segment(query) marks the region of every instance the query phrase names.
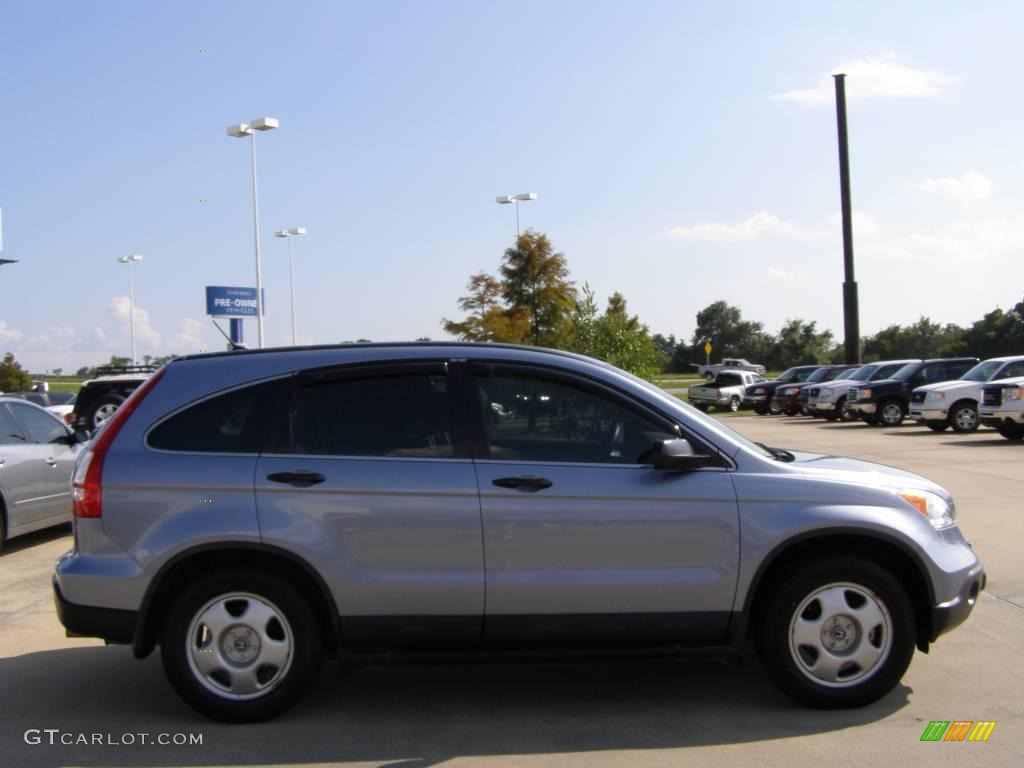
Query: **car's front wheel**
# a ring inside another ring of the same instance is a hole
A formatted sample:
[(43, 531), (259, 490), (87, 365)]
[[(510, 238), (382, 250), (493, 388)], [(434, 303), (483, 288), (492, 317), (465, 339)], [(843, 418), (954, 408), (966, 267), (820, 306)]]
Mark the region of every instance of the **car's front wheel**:
[(320, 629), (308, 601), (292, 585), (270, 574), (244, 569), (209, 573), (191, 584), (171, 606), (161, 629), (161, 653), (165, 672), (178, 694), (192, 707), (210, 718), (227, 722), (257, 722), (271, 719), (295, 704), (311, 685), (324, 657)]
[(915, 646), (915, 625), (912, 606), (905, 590), (890, 572), (870, 561), (848, 557), (833, 557), (809, 563), (789, 578), (776, 581), (762, 608), (758, 644), (767, 671), (781, 688), (796, 700), (814, 707), (841, 708), (866, 705), (885, 695), (897, 684), (909, 665)]
[(897, 400), (891, 400), (883, 403), (879, 408), (876, 421), (887, 427), (892, 427), (899, 426), (902, 422), (905, 416), (905, 411), (901, 402)]
[(949, 422), (955, 432), (962, 433), (970, 433), (976, 431), (978, 424), (978, 416), (976, 404), (968, 400), (957, 402), (950, 410), (949, 415)]

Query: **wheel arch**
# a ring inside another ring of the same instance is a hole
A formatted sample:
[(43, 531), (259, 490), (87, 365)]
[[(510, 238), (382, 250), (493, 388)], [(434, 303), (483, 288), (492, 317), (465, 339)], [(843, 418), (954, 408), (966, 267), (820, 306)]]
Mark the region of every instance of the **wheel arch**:
[(759, 622), (758, 614), (773, 586), (801, 563), (834, 555), (859, 556), (880, 565), (890, 571), (906, 589), (912, 605), (916, 628), (916, 647), (923, 652), (927, 652), (932, 631), (932, 606), (935, 602), (933, 590), (925, 568), (917, 554), (904, 542), (875, 532), (853, 528), (810, 532), (783, 542), (776, 546), (762, 562), (748, 587), (743, 607), (730, 631), (732, 646), (742, 645)]
[(146, 658), (155, 648), (160, 628), (160, 619), (178, 589), (197, 573), (206, 573), (212, 570), (239, 567), (254, 567), (279, 575), (295, 584), (311, 601), (313, 610), (320, 625), (325, 649), (332, 650), (340, 646), (340, 625), (336, 603), (324, 580), (308, 562), (294, 553), (278, 547), (248, 542), (225, 542), (194, 547), (177, 554), (163, 564), (150, 582), (141, 604), (132, 644), (135, 658)]

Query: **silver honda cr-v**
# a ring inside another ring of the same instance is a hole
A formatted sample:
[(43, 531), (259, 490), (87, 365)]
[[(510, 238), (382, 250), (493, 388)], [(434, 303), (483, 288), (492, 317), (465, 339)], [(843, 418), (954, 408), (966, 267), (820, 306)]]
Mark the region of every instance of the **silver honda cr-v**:
[(297, 348), (194, 356), (169, 362), (130, 397), (83, 451), (73, 479), (74, 548), (57, 561), (54, 583), (58, 614), (69, 633), (131, 644), (140, 658), (159, 645), (167, 676), (186, 702), (212, 718), (241, 722), (270, 718), (296, 702), (314, 679), (325, 655), (367, 660), (401, 653), (491, 656), (511, 651), (730, 651), (752, 639), (775, 682), (801, 703), (827, 707), (861, 706), (886, 694), (900, 680), (914, 652), (966, 619), (986, 581), (982, 566), (959, 529), (949, 493), (922, 477), (875, 464), (759, 446), (642, 380), (594, 360), (564, 353), (505, 345), (397, 344)]

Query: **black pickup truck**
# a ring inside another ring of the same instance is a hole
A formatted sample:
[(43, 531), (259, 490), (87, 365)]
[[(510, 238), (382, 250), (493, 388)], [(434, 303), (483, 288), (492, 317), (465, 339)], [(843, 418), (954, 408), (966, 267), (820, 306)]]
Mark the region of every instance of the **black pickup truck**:
[(771, 401), (777, 387), (786, 384), (806, 381), (813, 372), (823, 366), (817, 365), (804, 365), (790, 368), (786, 370), (775, 379), (761, 382), (747, 388), (743, 400), (744, 404), (751, 406), (757, 414), (762, 415), (768, 414), (771, 409)]
[(978, 358), (963, 357), (915, 361), (905, 365), (890, 378), (851, 387), (847, 396), (846, 407), (866, 423), (873, 425), (898, 426), (908, 414), (912, 391), (917, 387), (958, 378), (979, 362)]

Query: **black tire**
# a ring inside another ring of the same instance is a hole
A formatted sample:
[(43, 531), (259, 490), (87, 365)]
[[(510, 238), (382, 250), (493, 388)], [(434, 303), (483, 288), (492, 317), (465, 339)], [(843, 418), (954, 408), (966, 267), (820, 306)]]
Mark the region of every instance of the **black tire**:
[(1003, 424), (996, 428), (1000, 435), (1009, 440), (1015, 441), (1024, 440), (1024, 427), (1019, 427), (1015, 425), (1007, 424)]
[(946, 430), (949, 426), (949, 424), (945, 422), (940, 422), (936, 423), (928, 423), (927, 427), (933, 431), (937, 432), (941, 432)]
[(740, 398), (734, 395), (730, 399), (727, 407), (730, 412), (736, 412), (740, 410), (741, 402)]
[(92, 432), (96, 431), (124, 401), (126, 398), (120, 395), (114, 394), (107, 394), (98, 398), (90, 405), (86, 414), (86, 422), (88, 429)]
[[(884, 696), (899, 682), (909, 665), (915, 648), (916, 628), (912, 605), (906, 591), (889, 571), (873, 562), (855, 557), (839, 556), (814, 560), (771, 584), (763, 606), (759, 606), (758, 648), (766, 670), (783, 691), (805, 705), (822, 708), (846, 708), (866, 705)], [(814, 669), (823, 656), (811, 654), (815, 638), (821, 642), (825, 661), (834, 662), (836, 682), (828, 684), (817, 677)], [(842, 598), (842, 610), (817, 623), (826, 593)], [(860, 610), (874, 608), (880, 619), (864, 632)], [(869, 658), (877, 654), (867, 669), (856, 664), (862, 649)], [(805, 645), (800, 643), (799, 622), (801, 617), (807, 628), (804, 636), (812, 639)], [(829, 655), (824, 648), (826, 641), (839, 645), (842, 652)], [(826, 632), (831, 622), (833, 632)]]
[(837, 420), (845, 422), (853, 420), (848, 418), (845, 411), (846, 405), (846, 396), (841, 396), (836, 403), (836, 408), (835, 412)]
[(695, 407), (703, 413), (707, 413), (709, 410), (709, 405), (701, 403), (699, 404), (694, 404), (694, 408)]
[[(234, 723), (261, 722), (275, 717), (297, 703), (313, 683), (323, 659), (322, 633), (310, 604), (295, 587), (273, 574), (249, 569), (232, 569), (205, 574), (194, 581), (170, 606), (160, 631), (161, 655), (167, 677), (180, 697), (197, 711), (215, 720)], [(238, 622), (223, 629), (218, 640), (212, 631), (203, 629), (190, 638), (192, 628), (205, 627), (200, 618), (204, 609), (224, 600), (225, 611)], [(235, 687), (235, 674), (242, 680), (245, 672), (260, 683), (269, 686), (266, 692), (242, 693), (251, 697), (240, 701), (224, 688)], [(264, 652), (271, 648), (270, 639), (288, 645), (287, 658), (283, 666), (260, 662)], [(193, 668), (199, 653), (216, 653), (221, 664), (205, 678)], [(244, 622), (252, 604), (256, 610), (270, 608), (273, 617), (251, 627)], [(226, 660), (222, 652), (249, 654), (254, 646), (257, 656), (250, 660)], [(261, 627), (262, 633), (257, 642), (250, 642)], [(241, 608), (237, 616), (229, 607)]]
[(759, 405), (754, 407), (754, 413), (758, 415), (767, 415), (770, 409), (768, 407)]
[(875, 416), (876, 420), (883, 426), (888, 427), (895, 427), (901, 425), (906, 415), (906, 409), (902, 402), (898, 400), (887, 400), (879, 404)]
[(785, 410), (785, 414), (790, 417), (794, 417), (800, 414), (800, 409), (791, 407)]
[(961, 400), (954, 404), (950, 409), (948, 413), (948, 423), (955, 432), (963, 434), (971, 433), (977, 430), (979, 422), (977, 408), (977, 404), (971, 400)]

